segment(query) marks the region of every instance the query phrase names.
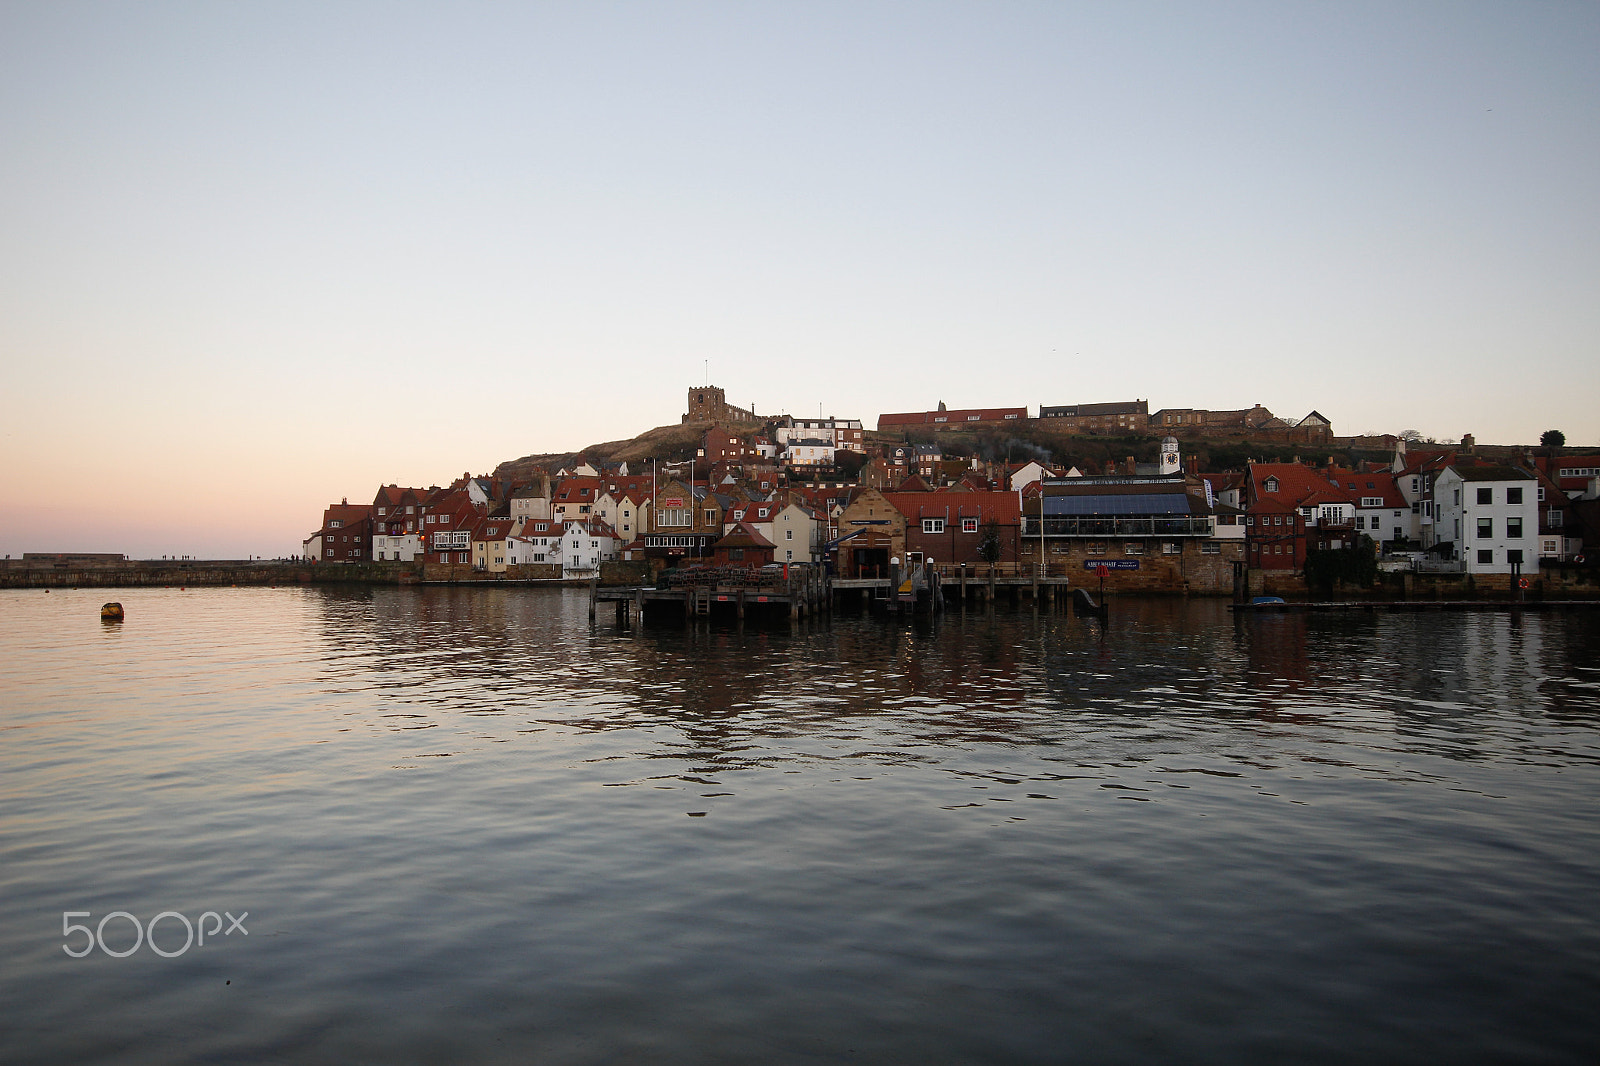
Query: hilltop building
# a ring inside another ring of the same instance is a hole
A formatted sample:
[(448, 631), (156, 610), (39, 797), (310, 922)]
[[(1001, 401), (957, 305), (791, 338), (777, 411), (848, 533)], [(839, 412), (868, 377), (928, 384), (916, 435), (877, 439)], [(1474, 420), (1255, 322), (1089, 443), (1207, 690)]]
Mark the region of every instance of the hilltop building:
[(707, 385), (700, 387), (692, 387), (687, 391), (688, 410), (681, 422), (752, 423), (759, 421), (753, 412), (728, 403), (723, 388)]

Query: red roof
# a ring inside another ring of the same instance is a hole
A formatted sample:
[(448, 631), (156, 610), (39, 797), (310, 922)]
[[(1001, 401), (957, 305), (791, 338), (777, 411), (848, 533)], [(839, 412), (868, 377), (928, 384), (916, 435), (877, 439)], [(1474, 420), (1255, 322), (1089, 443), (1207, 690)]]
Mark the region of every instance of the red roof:
[(1027, 407), (1011, 408), (943, 410), (921, 412), (881, 414), (877, 420), (880, 432), (887, 426), (922, 425), (926, 424), (955, 425), (977, 421), (992, 421), (1019, 420), (1027, 417)]
[(884, 497), (909, 519), (932, 518), (945, 518), (952, 521), (962, 518), (976, 517), (983, 524), (1020, 525), (1020, 503), (1016, 493), (1007, 491), (992, 491), (976, 492), (950, 491), (935, 494), (916, 492), (884, 492)]

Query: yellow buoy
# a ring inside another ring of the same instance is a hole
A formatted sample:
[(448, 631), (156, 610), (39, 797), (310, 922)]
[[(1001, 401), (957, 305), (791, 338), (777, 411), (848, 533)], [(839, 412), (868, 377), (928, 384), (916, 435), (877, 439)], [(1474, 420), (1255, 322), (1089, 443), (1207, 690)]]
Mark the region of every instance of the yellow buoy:
[(103, 605), (101, 612), (101, 620), (120, 621), (124, 619), (124, 608), (119, 602), (111, 602)]

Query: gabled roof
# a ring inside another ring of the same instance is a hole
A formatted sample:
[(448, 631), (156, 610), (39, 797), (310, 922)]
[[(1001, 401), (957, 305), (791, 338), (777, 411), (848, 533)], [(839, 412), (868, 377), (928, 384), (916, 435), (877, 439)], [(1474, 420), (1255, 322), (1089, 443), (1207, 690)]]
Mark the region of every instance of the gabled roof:
[(1501, 465), (1479, 465), (1475, 466), (1453, 465), (1452, 468), (1463, 481), (1480, 482), (1522, 481), (1535, 480), (1534, 475), (1525, 469)]
[(774, 549), (775, 545), (746, 523), (741, 523), (714, 543), (712, 548), (727, 548), (750, 547), (766, 549)]
[[(1337, 486), (1319, 471), (1297, 463), (1251, 463), (1249, 467), (1249, 503), (1253, 510), (1262, 504), (1292, 507), (1332, 502), (1355, 503), (1349, 492)], [(1307, 499), (1315, 495), (1315, 500)]]
[(1326, 470), (1327, 477), (1349, 492), (1358, 504), (1363, 498), (1383, 497), (1382, 507), (1397, 509), (1407, 506), (1396, 482), (1396, 475), (1386, 470), (1358, 471), (1336, 468)]
[(923, 518), (946, 518), (953, 521), (962, 518), (978, 518), (983, 525), (992, 521), (1002, 525), (1014, 525), (1020, 522), (1020, 503), (1016, 493), (1008, 491), (952, 491), (936, 493), (910, 492), (884, 492), (884, 496), (898, 511), (909, 519), (916, 520)]

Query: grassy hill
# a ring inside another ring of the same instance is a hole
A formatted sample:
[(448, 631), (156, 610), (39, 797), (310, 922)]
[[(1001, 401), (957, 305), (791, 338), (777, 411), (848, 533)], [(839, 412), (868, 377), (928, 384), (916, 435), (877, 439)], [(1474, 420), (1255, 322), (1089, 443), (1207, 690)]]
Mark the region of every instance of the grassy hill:
[(711, 424), (706, 422), (692, 422), (654, 428), (634, 438), (591, 445), (577, 452), (535, 454), (500, 463), (494, 470), (494, 476), (517, 478), (535, 477), (544, 472), (577, 465), (583, 461), (602, 462), (627, 462), (635, 466), (653, 459), (668, 462), (686, 461), (694, 456)]

